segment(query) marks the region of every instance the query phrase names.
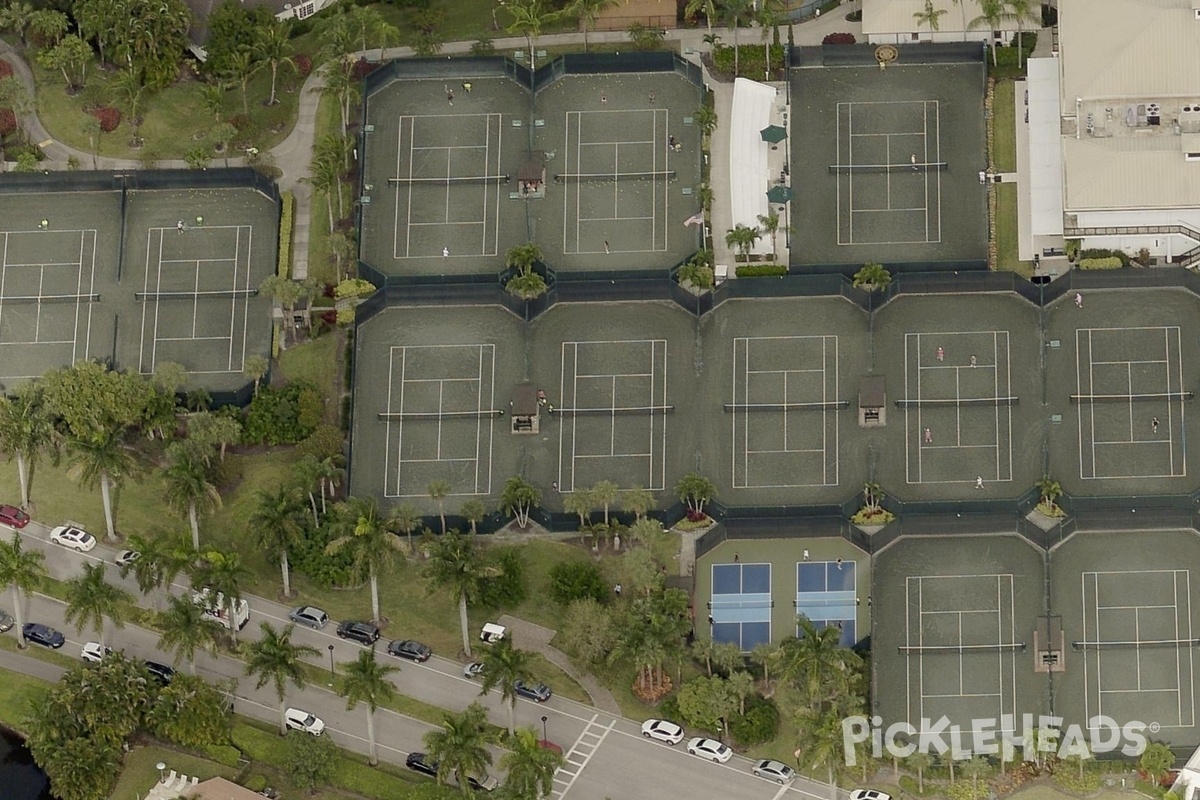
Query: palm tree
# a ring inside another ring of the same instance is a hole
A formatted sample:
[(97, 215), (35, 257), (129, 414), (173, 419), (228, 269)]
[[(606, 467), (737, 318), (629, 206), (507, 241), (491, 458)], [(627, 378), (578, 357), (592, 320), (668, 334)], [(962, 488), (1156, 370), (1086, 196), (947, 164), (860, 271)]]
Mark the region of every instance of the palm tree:
[(1023, 32), (1025, 23), (1031, 23), (1036, 26), (1040, 24), (1040, 3), (1036, 3), (1031, 0), (1007, 0), (1008, 12), (1006, 18), (1017, 23), (1018, 60), (1018, 69), (1023, 65)]
[(749, 0), (719, 0), (720, 16), (725, 25), (732, 29), (734, 42), (735, 64), (734, 75), (739, 75), (739, 64), (738, 31), (740, 26), (749, 19), (754, 9), (754, 4)]
[(712, 34), (712, 21), (717, 15), (717, 6), (715, 0), (688, 0), (684, 10), (684, 17), (690, 21), (699, 13), (703, 13), (706, 19), (707, 33), (710, 37)]
[(243, 103), (243, 113), (249, 117), (248, 100), (248, 83), (255, 71), (254, 52), (247, 46), (242, 46), (228, 56), (226, 78), (240, 86)]
[(1052, 511), (1056, 506), (1056, 501), (1063, 493), (1061, 484), (1048, 475), (1045, 475), (1035, 483), (1040, 495), (1040, 504), (1044, 504), (1048, 511)]
[(386, 522), (381, 515), (373, 498), (365, 499), (352, 497), (335, 507), (335, 517), (332, 528), (339, 535), (327, 545), (326, 552), (332, 554), (351, 548), (351, 572), (356, 580), (368, 579), (370, 584), (373, 620), (381, 620), (378, 591), (378, 574), (392, 565), (395, 553), (399, 546), (399, 539), (387, 529)]
[(913, 16), (917, 23), (917, 26), (926, 25), (930, 28), (930, 33), (940, 30), (939, 21), (940, 17), (948, 13), (948, 10), (935, 8), (933, 0), (925, 0), (924, 11), (914, 12)]
[(824, 766), (828, 776), (827, 781), (830, 785), (831, 797), (836, 797), (836, 786), (834, 782), (834, 771), (836, 760), (843, 755), (843, 736), (840, 711), (836, 708), (829, 708), (823, 711), (817, 711), (810, 708), (803, 710), (797, 714), (800, 730), (804, 731), (804, 735), (800, 738), (797, 757), (801, 765), (810, 769)]
[[(968, 23), (968, 29), (974, 29), (982, 27), (994, 32), (998, 30), (1008, 16), (1004, 6), (1004, 0), (979, 0), (981, 14)], [(996, 44), (993, 37), (990, 47), (992, 53), (993, 67), (997, 67)]]
[(620, 510), (633, 514), (636, 520), (641, 520), (647, 513), (655, 507), (655, 496), (650, 490), (639, 487), (633, 487), (622, 492), (619, 499)]
[(742, 258), (748, 262), (750, 250), (761, 236), (763, 232), (758, 228), (739, 223), (735, 227), (727, 232), (725, 239), (726, 245), (737, 249)]
[(775, 258), (778, 259), (777, 236), (781, 233), (792, 233), (794, 229), (782, 220), (776, 211), (770, 210), (767, 215), (759, 215), (758, 219), (761, 231), (771, 237), (772, 249)]
[(445, 534), (447, 529), (444, 508), (445, 499), (452, 492), (452, 486), (446, 481), (441, 479), (432, 481), (428, 484), (427, 491), (430, 497), (437, 503), (441, 525), (442, 533)]
[(220, 627), (217, 623), (204, 617), (204, 610), (187, 596), (169, 595), (168, 609), (157, 614), (157, 624), (161, 632), (157, 645), (161, 650), (174, 652), (173, 662), (177, 667), (181, 661), (188, 661), (191, 674), (196, 675), (195, 655), (199, 649), (211, 654), (215, 653)]
[(512, 516), (520, 528), (526, 527), (529, 523), (529, 516), (532, 509), (540, 505), (541, 492), (519, 476), (514, 476), (507, 480), (500, 497), (500, 509), (507, 515)]
[(437, 539), (432, 547), (427, 572), (433, 586), (447, 590), (458, 597), (460, 623), (464, 653), (468, 658), (472, 657), (468, 627), (469, 623), (467, 613), (468, 606), (477, 596), (482, 579), (489, 574), (489, 568), (485, 564), (473, 538), (464, 536), (452, 529)]
[(483, 665), (481, 690), (480, 695), (486, 695), (494, 688), (499, 687), (502, 699), (508, 707), (508, 730), (510, 735), (515, 734), (515, 702), (517, 697), (515, 681), (529, 682), (531, 678), (530, 668), (531, 653), (514, 648), (510, 638), (503, 638), (483, 654), (482, 661)]
[(189, 544), (185, 536), (170, 534), (147, 535), (131, 534), (126, 541), (127, 548), (141, 553), (141, 557), (132, 563), (122, 566), (120, 571), (123, 578), (131, 571), (143, 595), (163, 586), (170, 586), (179, 574), (190, 570), (196, 561), (197, 553)]
[(19, 35), (22, 47), (27, 46), (26, 32), (34, 16), (37, 12), (32, 5), (22, 0), (14, 0), (5, 7), (0, 9), (0, 29), (11, 30)]
[(63, 618), (67, 623), (75, 625), (77, 631), (81, 632), (89, 623), (97, 633), (101, 647), (105, 645), (104, 624), (106, 617), (112, 621), (114, 627), (120, 629), (124, 627), (124, 603), (133, 600), (126, 591), (107, 582), (104, 563), (86, 563), (83, 568), (83, 574), (66, 582), (66, 605)]
[(727, 681), (731, 692), (734, 694), (738, 701), (739, 707), (739, 714), (744, 716), (746, 712), (745, 707), (746, 699), (754, 694), (755, 683), (754, 678), (750, 673), (743, 670), (738, 670), (729, 674)]
[(165, 496), (169, 504), (177, 511), (186, 515), (191, 530), (193, 548), (199, 551), (199, 513), (207, 513), (222, 506), (219, 490), (209, 479), (207, 465), (189, 448), (174, 443), (168, 447), (167, 453), (170, 464), (162, 473), (165, 486)]
[(0, 394), (0, 447), (17, 466), (22, 508), (29, 509), (31, 483), (36, 466), (43, 454), (52, 450), (56, 441), (56, 433), (52, 419), (45, 406), (40, 390), (35, 383), (25, 383), (11, 399)]
[(594, 501), (602, 506), (605, 526), (609, 525), (609, 513), (611, 505), (617, 501), (620, 496), (620, 489), (617, 484), (609, 480), (603, 480), (596, 483), (591, 490), (591, 494)]
[(406, 536), (408, 553), (410, 557), (415, 553), (412, 541), (412, 533), (421, 525), (422, 517), (418, 509), (410, 503), (404, 503), (394, 509), (389, 520), (390, 524)]
[(862, 288), (872, 293), (885, 291), (892, 281), (891, 273), (881, 263), (867, 262), (853, 275), (852, 284), (856, 288)]
[(750, 653), (751, 660), (763, 668), (763, 682), (766, 690), (770, 692), (770, 674), (772, 669), (777, 667), (782, 662), (784, 654), (781, 646), (777, 643), (763, 642), (755, 647)]
[(924, 794), (923, 783), (924, 772), (933, 766), (934, 760), (930, 753), (921, 750), (917, 750), (905, 760), (908, 768), (916, 771), (918, 778), (918, 794)]
[(234, 610), (242, 597), (240, 585), (252, 576), (250, 569), (243, 564), (237, 552), (222, 552), (211, 548), (203, 554), (193, 567), (192, 572), (193, 587), (201, 590), (207, 589), (214, 595), (221, 595), (226, 603), (230, 622), (230, 634), (236, 644), (237, 638), (237, 626), (233, 623), (236, 618)]
[(564, 762), (563, 755), (541, 745), (535, 730), (524, 728), (517, 731), (506, 743), (507, 751), (501, 758), (500, 766), (506, 772), (505, 787), (511, 791), (514, 797), (538, 800), (551, 794), (555, 772)]
[(793, 682), (810, 708), (819, 708), (824, 701), (837, 696), (849, 679), (848, 661), (854, 655), (840, 645), (840, 630), (832, 625), (818, 628), (810, 619), (800, 617), (798, 621), (799, 636), (785, 639), (782, 644), (784, 651), (783, 673)]
[(675, 493), (691, 512), (698, 515), (704, 513), (704, 506), (716, 495), (716, 488), (712, 481), (695, 472), (690, 472), (680, 478), (675, 487)]
[(42, 579), (47, 574), (43, 565), (44, 554), (34, 551), (23, 551), (20, 533), (14, 533), (12, 541), (6, 544), (0, 543), (0, 584), (11, 586), (15, 624), (18, 634), (18, 645), (22, 650), (27, 646), (23, 634), (23, 615), (21, 599), (22, 591), (27, 594), (38, 588)]
[(116, 541), (111, 493), (113, 488), (119, 488), (126, 478), (135, 473), (137, 464), (132, 454), (126, 450), (122, 441), (122, 430), (110, 429), (89, 440), (70, 439), (67, 446), (69, 458), (72, 463), (70, 474), (86, 488), (93, 489), (99, 484), (106, 522), (106, 534), (109, 541)]
[(344, 679), (338, 691), (339, 696), (347, 698), (347, 710), (352, 710), (361, 703), (365, 703), (367, 707), (367, 728), (369, 748), (369, 764), (375, 767), (378, 763), (374, 724), (375, 712), (380, 704), (390, 701), (395, 695), (395, 688), (388, 678), (391, 674), (400, 672), (399, 668), (380, 664), (377, 660), (374, 650), (361, 649), (356, 661), (343, 664)]
[(320, 460), (315, 471), (321, 496), (321, 514), (327, 513), (327, 499), (333, 499), (335, 492), (346, 471), (339, 466), (339, 459), (330, 456)]
[(266, 358), (260, 355), (254, 355), (249, 357), (245, 360), (243, 372), (253, 380), (254, 388), (254, 396), (257, 396), (261, 380), (267, 375), (270, 370), (270, 363)]
[(564, 9), (564, 14), (576, 17), (582, 29), (585, 48), (586, 53), (589, 47), (588, 40), (588, 28), (594, 26), (599, 15), (604, 11), (617, 5), (620, 0), (575, 0)]
[(968, 28), (967, 23), (965, 6), (968, 0), (951, 0), (952, 3), (960, 8), (961, 23), (963, 34), (963, 41), (966, 41), (966, 33)]
[(276, 89), (278, 68), (282, 65), (291, 67), (295, 71), (295, 62), (291, 55), (293, 48), (290, 40), (292, 25), (289, 19), (283, 21), (272, 19), (269, 23), (258, 28), (253, 47), (254, 54), (258, 57), (260, 64), (269, 65), (271, 70), (271, 88), (267, 106), (276, 105)]
[(445, 784), (451, 776), (456, 776), (464, 795), (469, 795), (471, 791), (466, 776), (482, 777), (493, 760), (487, 746), (491, 741), (487, 727), (487, 712), (478, 702), (474, 702), (461, 713), (444, 713), (442, 728), (428, 732), (422, 738), (431, 760), (439, 762), (437, 781)]
[(513, 21), (506, 30), (510, 33), (524, 36), (527, 42), (530, 57), (529, 64), (531, 70), (535, 65), (535, 44), (544, 25), (558, 16), (558, 12), (542, 10), (542, 0), (510, 0), (505, 7), (513, 17)]
[(487, 516), (487, 508), (482, 501), (473, 498), (464, 502), (460, 509), (460, 515), (465, 518), (470, 526), (470, 531), (472, 535), (477, 535), (477, 524)]
[[(293, 465), (293, 476), (300, 490), (307, 496), (312, 515), (313, 527), (319, 526), (319, 512), (316, 499), (316, 494), (314, 490), (318, 490), (318, 474), (321, 462), (315, 455), (309, 454)], [(322, 490), (322, 501), (324, 499)]]
[(292, 643), (291, 638), (295, 625), (289, 624), (280, 632), (264, 621), (260, 626), (262, 636), (248, 645), (245, 672), (246, 676), (257, 676), (256, 689), (260, 689), (271, 682), (279, 701), (279, 713), (280, 735), (286, 735), (285, 710), (285, 696), (289, 684), (299, 689), (305, 688), (307, 682), (301, 667), (301, 659), (305, 656), (316, 656), (320, 653), (313, 647)]
[(257, 545), (271, 558), (278, 558), (281, 570), (284, 597), (290, 597), (290, 575), (288, 555), (289, 549), (299, 544), (305, 532), (301, 521), (300, 500), (294, 487), (280, 485), (272, 492), (258, 490), (255, 496), (255, 510), (250, 519), (250, 525)]
[(719, 117), (714, 107), (706, 103), (697, 108), (694, 114), (695, 121), (705, 138), (710, 137), (719, 123)]
[[(986, 775), (990, 769), (989, 763), (985, 757), (977, 755), (959, 765), (962, 773), (970, 778), (972, 782), (972, 797), (978, 797), (978, 780), (981, 775)], [(1080, 767), (1082, 771), (1083, 760), (1080, 758)]]

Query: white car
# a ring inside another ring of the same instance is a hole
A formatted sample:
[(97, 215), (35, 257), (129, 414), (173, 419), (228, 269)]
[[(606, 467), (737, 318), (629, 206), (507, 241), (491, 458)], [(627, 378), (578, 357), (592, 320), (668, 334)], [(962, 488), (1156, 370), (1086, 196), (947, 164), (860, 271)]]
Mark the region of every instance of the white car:
[(649, 719), (642, 724), (641, 731), (644, 738), (658, 740), (673, 746), (681, 742), (684, 736), (684, 730), (675, 723), (660, 719)]
[(288, 708), (285, 712), (285, 724), (289, 729), (307, 732), (315, 736), (322, 734), (325, 728), (325, 723), (318, 717), (304, 710), (295, 708)]
[(690, 740), (687, 745), (687, 753), (716, 762), (723, 763), (728, 762), (733, 755), (733, 751), (725, 744), (713, 739), (697, 737)]
[(97, 542), (94, 536), (73, 525), (65, 525), (54, 528), (51, 532), (49, 539), (53, 543), (82, 552), (88, 552), (95, 548)]
[(791, 783), (796, 777), (795, 769), (779, 761), (771, 759), (757, 761), (752, 768), (752, 772), (755, 776), (775, 781), (781, 785)]
[(100, 663), (105, 656), (113, 652), (111, 647), (102, 647), (100, 643), (96, 642), (88, 642), (83, 645), (81, 653), (81, 658), (85, 661), (92, 663)]
[(141, 552), (134, 550), (123, 550), (115, 557), (115, 564), (119, 567), (125, 567), (131, 565), (141, 558)]
[(855, 789), (850, 794), (850, 800), (892, 800), (890, 795), (882, 791), (870, 789)]

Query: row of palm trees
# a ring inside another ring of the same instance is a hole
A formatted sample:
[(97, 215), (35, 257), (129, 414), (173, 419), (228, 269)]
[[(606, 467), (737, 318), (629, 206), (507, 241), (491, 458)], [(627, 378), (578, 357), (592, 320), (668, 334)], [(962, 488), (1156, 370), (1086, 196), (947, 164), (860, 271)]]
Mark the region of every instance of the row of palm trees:
[(777, 237), (781, 234), (791, 234), (795, 229), (779, 216), (778, 212), (772, 209), (765, 215), (758, 215), (758, 226), (750, 226), (740, 223), (726, 233), (725, 242), (728, 247), (735, 248), (743, 259), (748, 261), (750, 252), (754, 245), (764, 234), (771, 238), (772, 252), (778, 256)]
[[(959, 7), (962, 17), (962, 28), (965, 42), (967, 31), (979, 29), (998, 31), (1008, 24), (1016, 24), (1018, 39), (1018, 67), (1023, 53), (1023, 33), (1026, 26), (1040, 27), (1041, 21), (1041, 3), (1037, 0), (979, 0), (980, 15), (968, 21), (966, 17), (966, 0), (950, 0)], [(919, 26), (927, 26), (931, 32), (940, 30), (940, 18), (948, 13), (947, 9), (937, 7), (934, 0), (925, 0), (924, 8), (912, 15)], [(996, 66), (996, 50), (993, 46), (992, 53), (993, 65)]]

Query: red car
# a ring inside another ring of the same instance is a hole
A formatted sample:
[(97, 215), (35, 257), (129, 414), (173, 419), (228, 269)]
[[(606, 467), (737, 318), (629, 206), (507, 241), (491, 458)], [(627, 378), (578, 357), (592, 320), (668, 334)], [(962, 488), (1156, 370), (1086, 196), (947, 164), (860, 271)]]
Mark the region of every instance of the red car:
[(4, 525), (13, 528), (22, 528), (26, 526), (30, 519), (29, 515), (19, 508), (11, 505), (0, 505), (0, 525)]

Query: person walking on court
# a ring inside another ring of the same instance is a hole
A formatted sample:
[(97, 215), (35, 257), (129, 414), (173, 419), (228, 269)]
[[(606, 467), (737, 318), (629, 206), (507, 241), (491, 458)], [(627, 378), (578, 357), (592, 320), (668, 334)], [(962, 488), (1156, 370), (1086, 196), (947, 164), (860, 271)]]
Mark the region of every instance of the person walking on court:
[(936, 354), (937, 361), (941, 362), (944, 361), (945, 353), (944, 349), (940, 345), (937, 349)]
[(1083, 299), (1081, 293), (1076, 293), (1074, 300), (1075, 304), (1078, 308), (1083, 308)]
[(468, 81), (462, 81), (462, 87), (465, 92), (470, 93), (472, 89), (472, 84)]
[(1158, 417), (1154, 416), (1151, 421), (1152, 433), (1157, 434), (1160, 422)]
[(606, 239), (604, 242), (604, 247), (606, 255), (607, 254), (611, 254), (611, 251), (609, 243)]
[(912, 166), (912, 171), (918, 171), (917, 158), (915, 154), (910, 155), (910, 162)]
[(185, 223), (181, 220), (177, 220), (177, 232), (182, 233), (185, 228)]
[(925, 443), (932, 443), (933, 441), (932, 433), (930, 428), (926, 427), (924, 430), (924, 439)]
[(448, 89), (447, 92), (448, 105), (453, 106), (454, 99), (454, 95), (453, 90)]
[(970, 367), (974, 368), (977, 364), (976, 356), (971, 354), (970, 359)]
[(980, 490), (984, 489), (984, 484), (982, 476), (977, 476), (975, 486), (975, 488)]
[(443, 257), (448, 257), (449, 255), (449, 251), (448, 247), (444, 247), (442, 253)]
[(655, 104), (656, 100), (656, 96), (654, 92), (650, 92), (649, 95), (649, 102), (651, 105)]

